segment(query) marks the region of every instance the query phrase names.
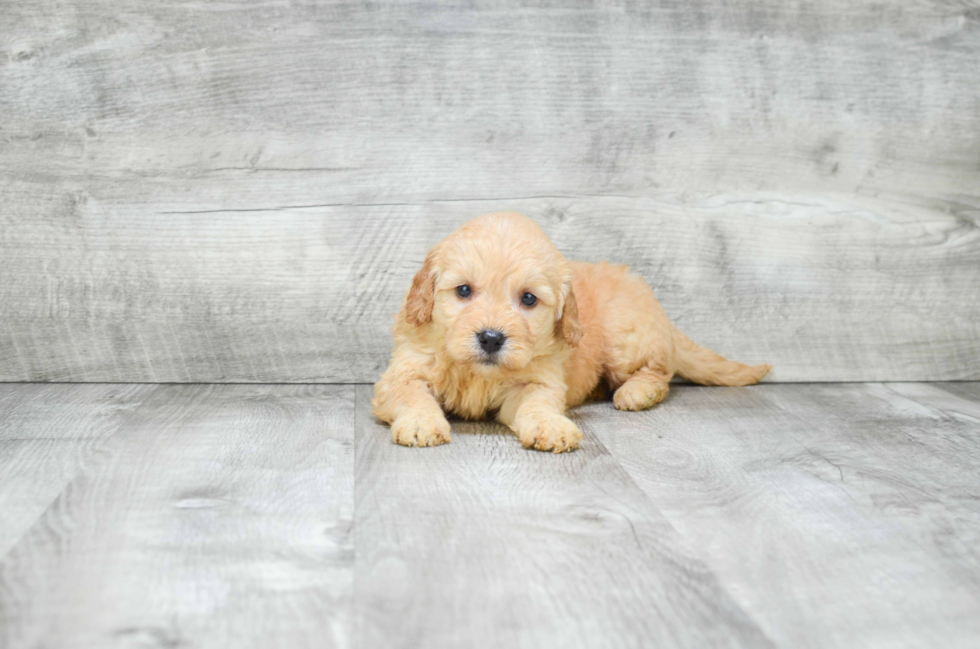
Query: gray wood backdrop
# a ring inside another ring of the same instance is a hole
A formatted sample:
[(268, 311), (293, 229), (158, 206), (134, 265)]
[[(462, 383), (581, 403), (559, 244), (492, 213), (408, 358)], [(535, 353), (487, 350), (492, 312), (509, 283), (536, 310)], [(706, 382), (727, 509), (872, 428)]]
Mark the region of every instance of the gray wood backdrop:
[(0, 0), (0, 381), (373, 381), (387, 361), (389, 320), (427, 248), (467, 218), (491, 210), (519, 210), (539, 220), (567, 256), (630, 263), (651, 282), (672, 318), (695, 339), (741, 361), (775, 363), (772, 381), (980, 379), (980, 2), (973, 0), (758, 2), (715, 0), (512, 2), (500, 0), (401, 2), (54, 0)]

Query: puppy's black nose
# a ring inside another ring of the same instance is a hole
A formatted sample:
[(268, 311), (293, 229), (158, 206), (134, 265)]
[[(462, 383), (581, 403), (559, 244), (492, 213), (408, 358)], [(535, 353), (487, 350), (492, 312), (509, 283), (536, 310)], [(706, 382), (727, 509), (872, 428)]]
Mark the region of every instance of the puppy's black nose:
[(479, 332), (477, 336), (480, 346), (485, 353), (489, 354), (493, 354), (499, 351), (506, 341), (506, 335), (498, 330), (486, 329)]

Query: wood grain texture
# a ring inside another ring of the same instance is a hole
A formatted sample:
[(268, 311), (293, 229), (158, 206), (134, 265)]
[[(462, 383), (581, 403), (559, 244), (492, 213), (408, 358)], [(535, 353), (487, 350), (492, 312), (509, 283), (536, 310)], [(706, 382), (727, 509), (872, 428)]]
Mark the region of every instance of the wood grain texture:
[[(613, 412), (606, 404), (593, 404), (578, 412), (584, 430), (594, 432), (683, 536), (698, 540), (699, 556), (717, 573), (719, 581), (776, 644), (789, 647), (918, 646), (972, 647), (980, 633), (980, 559), (976, 541), (980, 536), (980, 440), (977, 436), (977, 400), (966, 400), (940, 388), (922, 384), (852, 385), (765, 386), (753, 389), (706, 389), (680, 385), (658, 409), (635, 416)], [(980, 384), (961, 384), (975, 395)]]
[(538, 4), (491, 0), (471, 2), (290, 3), (1, 0), (0, 48), (0, 380), (137, 381), (373, 381), (385, 362), (388, 321), (427, 247), (465, 219), (485, 211), (516, 208), (540, 220), (570, 256), (630, 263), (655, 286), (668, 311), (696, 340), (742, 360), (774, 362), (773, 381), (980, 379), (980, 83), (980, 6), (976, 1), (728, 3), (723, 0)]
[(605, 401), (572, 411), (586, 435), (582, 450), (561, 456), (527, 451), (498, 425), (453, 422), (454, 440), (444, 448), (410, 449), (391, 445), (388, 429), (369, 416), (370, 386), (142, 386), (0, 385), (0, 521), (23, 504), (8, 496), (36, 486), (44, 514), (0, 552), (0, 647), (192, 646), (197, 647), (559, 646), (972, 647), (980, 632), (980, 437), (980, 383), (772, 385), (741, 389), (676, 387), (666, 402), (647, 413), (618, 413)]
[(361, 647), (580, 647), (769, 646), (769, 641), (718, 586), (713, 575), (691, 556), (691, 550), (594, 437), (586, 439), (577, 453), (562, 455), (529, 451), (497, 424), (453, 423), (454, 439), (449, 445), (421, 451), (393, 445), (388, 428), (370, 414), (370, 386), (361, 386), (357, 394), (355, 542), (355, 645)]
[(0, 519), (0, 558), (4, 555), (50, 505), (74, 476), (88, 464), (131, 412), (153, 388), (146, 385), (69, 385), (1, 384), (0, 389)]
[(184, 646), (291, 647), (350, 646), (349, 606), (353, 557), (350, 535), (353, 504), (353, 388), (341, 386), (159, 386), (53, 503), (31, 529), (0, 562), (0, 647)]
[[(980, 385), (972, 382), (960, 382), (958, 383), (937, 383), (931, 384), (931, 387), (938, 388), (950, 393), (968, 402), (975, 404), (980, 403)], [(957, 403), (956, 408), (970, 408), (969, 412), (975, 416), (977, 406), (965, 406), (961, 401)], [(937, 401), (937, 396), (930, 397), (933, 403)]]

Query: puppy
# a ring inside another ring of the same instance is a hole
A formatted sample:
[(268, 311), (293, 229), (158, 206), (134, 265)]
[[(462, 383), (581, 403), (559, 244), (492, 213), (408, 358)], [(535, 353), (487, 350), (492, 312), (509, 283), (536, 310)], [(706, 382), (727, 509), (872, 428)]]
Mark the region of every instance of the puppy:
[(406, 446), (431, 446), (450, 442), (450, 427), (444, 411), (472, 420), (491, 414), (514, 431), (525, 447), (556, 453), (576, 449), (583, 435), (564, 412), (603, 390), (603, 383), (614, 391), (613, 402), (617, 409), (637, 411), (652, 407), (666, 398), (674, 374), (703, 385), (740, 386), (757, 383), (771, 368), (766, 364), (749, 366), (726, 359), (692, 342), (673, 326), (648, 285), (624, 266), (566, 261), (537, 224), (518, 213), (487, 214), (468, 222), (429, 251), (408, 292), (393, 328), (394, 348), (390, 365), (374, 388), (373, 411), (377, 417), (390, 424), (393, 441)]

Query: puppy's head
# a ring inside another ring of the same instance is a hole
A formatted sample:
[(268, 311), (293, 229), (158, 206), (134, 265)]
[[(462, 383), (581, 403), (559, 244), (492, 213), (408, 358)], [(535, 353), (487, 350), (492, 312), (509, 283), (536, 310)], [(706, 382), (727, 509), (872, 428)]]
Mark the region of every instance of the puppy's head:
[(514, 212), (483, 215), (464, 225), (431, 250), (414, 280), (405, 302), (405, 318), (410, 327), (427, 327), (427, 340), (442, 347), (456, 363), (469, 364), (485, 372), (522, 369), (534, 358), (558, 351), (562, 344), (576, 345), (581, 336), (572, 284), (572, 269), (540, 228), (529, 219)]

